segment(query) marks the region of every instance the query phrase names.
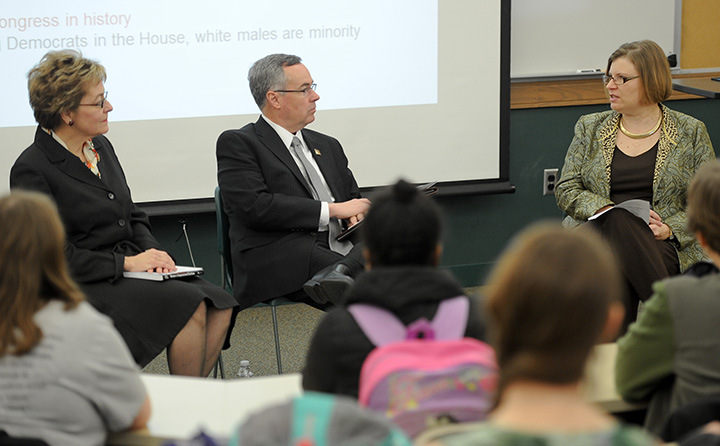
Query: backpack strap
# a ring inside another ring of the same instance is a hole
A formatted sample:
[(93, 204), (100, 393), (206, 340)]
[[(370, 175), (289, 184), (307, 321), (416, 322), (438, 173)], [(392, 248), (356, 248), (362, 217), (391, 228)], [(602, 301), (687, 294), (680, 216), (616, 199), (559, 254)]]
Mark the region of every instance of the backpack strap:
[[(391, 312), (380, 307), (373, 305), (359, 303), (349, 305), (347, 308), (369, 340), (377, 347), (407, 339), (410, 332), (426, 331), (427, 320), (422, 318), (407, 327)], [(466, 330), (469, 311), (469, 299), (462, 295), (449, 299), (443, 300), (439, 305), (435, 316), (430, 324), (434, 333), (433, 339), (441, 340), (462, 339)]]
[(313, 446), (328, 446), (327, 435), (330, 429), (330, 424), (333, 418), (333, 413), (335, 405), (335, 398), (329, 394), (323, 394), (315, 392), (306, 392), (302, 396), (294, 398), (292, 403), (291, 440), (288, 444), (294, 446), (310, 445)]

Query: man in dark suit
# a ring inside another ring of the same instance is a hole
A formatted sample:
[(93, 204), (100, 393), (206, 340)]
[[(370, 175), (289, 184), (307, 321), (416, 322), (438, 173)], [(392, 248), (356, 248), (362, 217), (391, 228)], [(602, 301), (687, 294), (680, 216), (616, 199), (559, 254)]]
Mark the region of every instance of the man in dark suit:
[(240, 309), (277, 297), (287, 296), (295, 300), (305, 300), (308, 294), (317, 304), (338, 303), (352, 281), (351, 277), (363, 269), (360, 247), (334, 242), (342, 221), (352, 225), (362, 219), (370, 205), (369, 200), (362, 198), (341, 145), (336, 139), (304, 128), (315, 119), (315, 103), (319, 98), (310, 73), (297, 56), (274, 54), (259, 60), (251, 67), (248, 77), (252, 94), (262, 113), (257, 122), (248, 124), (241, 129), (222, 132), (217, 143), (218, 180), (230, 226), (235, 298), (240, 302)]

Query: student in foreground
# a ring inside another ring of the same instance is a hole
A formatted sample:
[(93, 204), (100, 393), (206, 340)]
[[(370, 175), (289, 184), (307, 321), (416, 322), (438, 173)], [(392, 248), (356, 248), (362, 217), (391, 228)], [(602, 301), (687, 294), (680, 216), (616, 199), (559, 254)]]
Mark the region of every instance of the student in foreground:
[(13, 437), (27, 437), (40, 439), (54, 446), (104, 445), (107, 432), (144, 429), (150, 414), (150, 404), (138, 370), (127, 347), (109, 319), (95, 311), (84, 299), (82, 292), (69, 276), (64, 255), (65, 233), (55, 207), (49, 198), (33, 192), (16, 192), (0, 199), (0, 285), (0, 413), (0, 427)]
[(653, 285), (654, 293), (644, 306), (636, 323), (631, 325), (627, 334), (618, 341), (618, 353), (616, 365), (616, 382), (618, 391), (625, 400), (650, 402), (644, 426), (653, 433), (660, 433), (671, 411), (720, 392), (720, 277), (717, 267), (720, 262), (720, 162), (716, 160), (700, 169), (690, 184), (688, 191), (688, 230), (693, 233), (713, 264), (704, 263), (696, 265), (689, 274), (666, 279)]
[[(406, 326), (420, 318), (433, 319), (442, 301), (464, 295), (464, 291), (450, 275), (437, 268), (441, 253), (441, 217), (439, 209), (433, 201), (421, 194), (410, 184), (400, 181), (383, 194), (377, 197), (363, 224), (364, 256), (367, 271), (359, 276), (349, 292), (344, 306), (332, 309), (320, 323), (312, 339), (303, 374), (303, 389), (358, 397), (360, 373), (363, 363), (375, 346), (363, 332), (346, 306), (361, 303), (377, 306), (390, 311)], [(484, 340), (485, 331), (478, 306), (471, 298), (465, 337)]]
[(496, 351), (500, 377), (498, 387), (497, 404), (486, 422), (452, 426), (426, 432), (415, 444), (496, 446), (513, 445), (653, 445), (656, 441), (638, 428), (624, 426), (586, 400), (579, 387), (587, 360), (595, 344), (614, 337), (623, 320), (624, 310), (620, 298), (622, 291), (621, 277), (614, 258), (597, 235), (588, 231), (568, 231), (552, 225), (540, 225), (524, 231), (505, 252), (490, 279), (487, 292), (487, 305), (491, 343)]

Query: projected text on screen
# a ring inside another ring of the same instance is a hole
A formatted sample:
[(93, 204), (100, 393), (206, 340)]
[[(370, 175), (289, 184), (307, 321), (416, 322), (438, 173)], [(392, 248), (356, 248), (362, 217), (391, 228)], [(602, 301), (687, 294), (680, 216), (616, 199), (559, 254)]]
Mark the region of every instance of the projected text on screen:
[[(33, 2), (7, 2), (0, 13), (0, 105), (0, 127), (35, 125), (27, 101), (26, 73), (47, 51), (74, 48), (103, 64), (108, 72), (107, 88), (116, 108), (112, 116), (113, 121), (232, 115), (255, 113), (257, 109), (247, 91), (245, 77), (252, 62), (267, 54), (275, 52), (297, 53), (310, 65), (321, 95), (329, 93), (323, 101), (324, 110), (386, 106), (432, 104), (437, 102), (437, 0), (354, 1), (342, 2), (319, 0), (299, 3), (285, 0), (268, 2), (235, 2), (220, 0), (187, 3), (179, 2), (130, 0), (121, 2), (96, 2), (70, 0), (45, 4), (41, 9)], [(412, 10), (412, 20), (396, 22)], [(406, 76), (406, 68), (411, 66), (413, 75)]]

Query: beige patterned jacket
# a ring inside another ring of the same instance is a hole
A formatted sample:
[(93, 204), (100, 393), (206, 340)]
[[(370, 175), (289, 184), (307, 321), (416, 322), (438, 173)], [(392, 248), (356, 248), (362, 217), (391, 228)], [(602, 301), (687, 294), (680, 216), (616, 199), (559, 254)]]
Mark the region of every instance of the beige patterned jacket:
[[(663, 120), (656, 159), (653, 182), (653, 208), (671, 229), (674, 235), (672, 240), (677, 250), (681, 271), (685, 271), (690, 266), (705, 257), (695, 238), (686, 228), (686, 191), (692, 177), (700, 165), (714, 158), (715, 154), (705, 126), (701, 121), (661, 105)], [(574, 137), (567, 152), (562, 172), (555, 191), (558, 207), (567, 215), (562, 224), (567, 227), (574, 227), (583, 223), (600, 208), (614, 204), (610, 199), (610, 186), (611, 164), (616, 142), (620, 114), (611, 110), (581, 117), (576, 124)]]

